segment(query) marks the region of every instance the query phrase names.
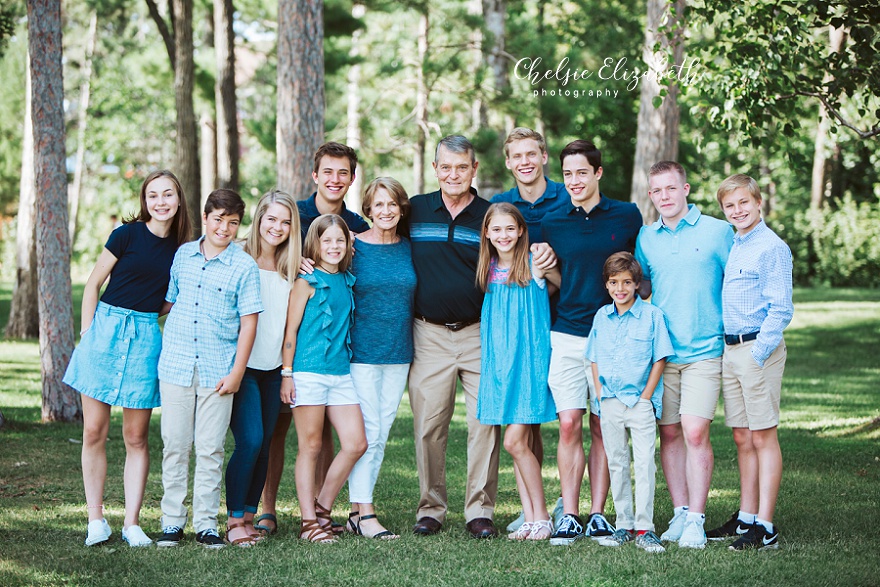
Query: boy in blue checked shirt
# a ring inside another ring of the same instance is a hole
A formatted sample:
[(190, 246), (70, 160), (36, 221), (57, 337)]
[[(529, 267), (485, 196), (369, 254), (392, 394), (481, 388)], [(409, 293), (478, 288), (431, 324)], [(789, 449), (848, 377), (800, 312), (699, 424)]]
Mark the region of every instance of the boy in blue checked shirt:
[(184, 503), (187, 493), (190, 450), (195, 444), (196, 458), (193, 488), (193, 520), (197, 542), (208, 548), (222, 548), (224, 544), (217, 531), (217, 514), (220, 503), (220, 489), (226, 432), (230, 422), (234, 393), (238, 391), (255, 338), (258, 315), (262, 310), (259, 271), (255, 261), (233, 242), (244, 213), (244, 203), (236, 192), (219, 188), (208, 196), (204, 212), (205, 235), (201, 239), (181, 246), (174, 257), (166, 300), (166, 309), (170, 308), (163, 335), (163, 346), (158, 367), (162, 408), (161, 431), (164, 444), (162, 474), (164, 495), (161, 503), (163, 534), (156, 544), (161, 547), (177, 546), (182, 539), (188, 513)]
[(790, 249), (761, 219), (762, 198), (756, 181), (747, 175), (737, 174), (724, 179), (716, 196), (725, 215), (736, 231), (725, 272), (722, 290), (722, 300), (725, 346), (722, 362), (722, 382), (726, 424), (732, 428), (738, 455), (741, 493), (740, 510), (723, 525), (706, 533), (709, 540), (740, 536), (729, 549), (776, 549), (779, 545), (779, 532), (772, 522), (782, 475), (782, 457), (777, 435), (782, 379), (786, 358), (783, 331), (793, 317), (792, 286), (792, 255)]
[[(641, 267), (630, 252), (620, 252), (612, 255), (604, 262), (603, 277), (613, 302), (597, 311), (587, 343), (587, 357), (592, 363), (592, 373), (601, 408), (600, 421), (611, 481), (611, 490), (617, 515), (615, 532), (611, 536), (600, 539), (599, 544), (605, 546), (619, 546), (634, 539), (638, 548), (651, 552), (665, 551), (654, 531), (653, 512), (656, 467), (655, 463), (656, 419), (662, 415), (662, 376), (667, 358), (674, 352), (663, 312), (659, 308), (641, 300), (637, 294), (642, 277)], [(631, 485), (628, 435), (632, 441), (635, 482), (635, 515), (633, 515), (633, 494)]]

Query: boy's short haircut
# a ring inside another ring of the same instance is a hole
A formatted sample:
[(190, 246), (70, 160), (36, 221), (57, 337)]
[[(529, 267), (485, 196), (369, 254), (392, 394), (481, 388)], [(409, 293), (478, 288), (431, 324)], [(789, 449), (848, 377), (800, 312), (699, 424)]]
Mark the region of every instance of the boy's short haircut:
[(719, 205), (722, 205), (722, 201), (725, 196), (734, 191), (741, 188), (746, 188), (757, 203), (762, 201), (760, 190), (755, 179), (745, 174), (735, 174), (725, 179), (719, 187), (716, 195)]
[(223, 211), (223, 215), (238, 215), (240, 220), (244, 220), (245, 205), (239, 194), (229, 189), (222, 188), (214, 190), (210, 193), (206, 201), (204, 210), (205, 216), (216, 210)]
[(633, 279), (637, 284), (641, 283), (643, 276), (642, 269), (639, 263), (631, 253), (625, 251), (612, 254), (606, 261), (603, 268), (603, 279), (606, 283), (612, 276), (625, 272), (629, 272)]
[(540, 149), (541, 153), (546, 153), (546, 142), (543, 136), (536, 131), (525, 127), (516, 127), (508, 135), (503, 146), (503, 150), (505, 157), (509, 157), (509, 144), (515, 141), (531, 139), (536, 141)]
[(354, 149), (346, 145), (336, 142), (327, 142), (320, 146), (315, 154), (314, 161), (314, 173), (318, 173), (320, 168), (320, 164), (323, 157), (326, 156), (333, 158), (346, 158), (349, 160), (350, 172), (354, 177), (358, 161), (357, 155)]
[(570, 142), (560, 153), (560, 164), (564, 164), (564, 159), (569, 156), (582, 155), (586, 157), (589, 163), (593, 168), (594, 174), (601, 166), (601, 153), (593, 143), (586, 140), (581, 139)]
[(680, 177), (683, 184), (687, 183), (686, 172), (682, 165), (677, 162), (671, 161), (660, 161), (651, 166), (648, 174), (648, 178), (665, 173), (675, 171)]

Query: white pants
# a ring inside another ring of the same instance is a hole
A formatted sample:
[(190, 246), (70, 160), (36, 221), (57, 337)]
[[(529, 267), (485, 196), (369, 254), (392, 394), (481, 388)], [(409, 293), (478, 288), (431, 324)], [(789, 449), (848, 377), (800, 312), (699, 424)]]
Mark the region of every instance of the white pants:
[[(653, 508), (656, 472), (655, 457), (656, 433), (656, 422), (651, 400), (641, 400), (631, 409), (616, 398), (608, 398), (601, 401), (601, 428), (610, 476), (610, 484), (617, 517), (614, 525), (619, 529), (654, 531)], [(635, 480), (635, 517), (633, 513), (633, 495), (630, 468), (628, 437), (631, 437), (634, 464), (633, 473)]]
[(351, 368), (351, 375), (363, 415), (366, 436), (368, 447), (365, 453), (354, 466), (349, 477), (349, 488), (351, 503), (373, 503), (373, 492), (384, 457), (386, 443), (400, 404), (407, 380), (410, 364), (381, 365), (361, 364), (352, 363)]
[(217, 519), (220, 502), (220, 490), (226, 433), (230, 422), (234, 394), (219, 395), (213, 388), (198, 387), (198, 370), (194, 369), (193, 382), (188, 388), (165, 382), (160, 382), (161, 410), (161, 431), (163, 442), (162, 478), (164, 493), (161, 503), (162, 515), (162, 526), (174, 526), (185, 527), (187, 519), (187, 509), (184, 503), (188, 490), (188, 477), (190, 453), (194, 443), (196, 455), (193, 489), (193, 526), (196, 532), (217, 528)]

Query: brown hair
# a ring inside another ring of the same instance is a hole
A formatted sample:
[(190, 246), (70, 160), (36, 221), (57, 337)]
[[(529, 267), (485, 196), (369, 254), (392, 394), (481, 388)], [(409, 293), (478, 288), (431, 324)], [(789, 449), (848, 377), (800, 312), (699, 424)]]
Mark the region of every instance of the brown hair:
[(661, 174), (672, 171), (676, 172), (680, 177), (683, 185), (687, 183), (686, 174), (685, 170), (682, 165), (677, 162), (671, 161), (660, 161), (651, 166), (648, 174), (648, 178)]
[(538, 132), (528, 128), (522, 127), (516, 127), (508, 135), (503, 145), (503, 150), (505, 157), (509, 157), (509, 144), (515, 141), (531, 139), (537, 141), (541, 153), (546, 153), (546, 142), (543, 136)]
[(606, 261), (603, 268), (603, 281), (607, 282), (612, 276), (625, 272), (629, 272), (636, 284), (640, 284), (643, 277), (642, 269), (639, 263), (631, 253), (625, 251), (612, 254)]
[(351, 234), (349, 229), (344, 220), (339, 216), (335, 214), (323, 214), (313, 221), (308, 230), (303, 248), (303, 256), (314, 260), (316, 264), (320, 263), (320, 258), (321, 238), (328, 228), (335, 226), (339, 228), (345, 236), (346, 244), (346, 252), (338, 265), (339, 271), (343, 272), (348, 270), (351, 264), (352, 258)]
[(323, 157), (326, 156), (333, 158), (348, 158), (351, 175), (354, 177), (358, 161), (357, 155), (353, 148), (337, 142), (327, 142), (320, 146), (316, 152), (314, 158), (314, 173), (318, 173), (320, 168), (320, 164)]
[(716, 196), (719, 205), (723, 205), (722, 201), (725, 196), (734, 191), (741, 188), (746, 188), (756, 201), (761, 204), (762, 199), (759, 187), (755, 179), (745, 174), (736, 174), (724, 179), (718, 189)]
[(601, 153), (593, 143), (583, 139), (579, 139), (571, 142), (563, 148), (560, 154), (560, 165), (564, 164), (564, 159), (569, 156), (582, 155), (587, 158), (588, 162), (593, 168), (595, 174), (601, 166)]
[(158, 170), (149, 174), (142, 183), (139, 194), (140, 208), (139, 212), (125, 219), (123, 223), (128, 224), (139, 221), (148, 222), (151, 218), (146, 203), (146, 196), (148, 185), (156, 179), (163, 177), (168, 178), (173, 184), (179, 199), (179, 206), (174, 216), (169, 235), (177, 242), (178, 247), (190, 240), (192, 233), (192, 226), (189, 219), (187, 205), (182, 187), (177, 177), (170, 170)]
[(268, 209), (271, 204), (280, 204), (290, 212), (291, 222), (289, 238), (276, 248), (274, 257), (276, 270), (278, 274), (292, 284), (296, 277), (301, 259), (301, 233), (298, 209), (294, 200), (290, 195), (277, 189), (273, 189), (263, 195), (258, 203), (251, 228), (243, 248), (248, 253), (255, 259), (259, 258), (262, 251), (262, 241), (260, 235), (260, 224)]
[(207, 215), (216, 210), (223, 212), (223, 215), (238, 215), (240, 220), (244, 220), (245, 205), (238, 193), (229, 189), (222, 188), (214, 190), (210, 193), (206, 201), (203, 214)]
[(489, 279), (489, 270), (491, 261), (498, 258), (498, 252), (488, 238), (488, 229), (493, 216), (508, 215), (512, 217), (522, 232), (513, 250), (513, 263), (509, 270), (507, 283), (526, 287), (532, 279), (529, 254), (528, 230), (523, 216), (515, 206), (509, 203), (498, 203), (490, 206), (485, 215), (481, 233), (479, 257), (477, 269), (477, 285), (484, 292), (488, 291)]
[(389, 177), (378, 177), (371, 181), (364, 190), (362, 200), (362, 211), (365, 217), (370, 218), (371, 207), (376, 193), (379, 189), (385, 189), (399, 208), (401, 213), (401, 218), (406, 218), (409, 212), (411, 205), (407, 194), (404, 188), (396, 179)]

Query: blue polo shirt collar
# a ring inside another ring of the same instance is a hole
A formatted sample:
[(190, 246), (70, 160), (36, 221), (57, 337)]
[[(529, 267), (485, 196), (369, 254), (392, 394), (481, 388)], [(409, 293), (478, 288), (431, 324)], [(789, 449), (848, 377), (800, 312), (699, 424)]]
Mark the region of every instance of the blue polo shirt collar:
[[(625, 316), (627, 313), (631, 313), (636, 319), (640, 319), (644, 304), (640, 297), (636, 293), (635, 298), (635, 302), (621, 317)], [(600, 309), (607, 316), (615, 315), (617, 312), (615, 303), (613, 302)]]
[[(232, 264), (232, 253), (230, 249), (235, 243), (231, 243), (218, 255), (210, 260), (218, 260), (229, 266)], [(196, 245), (190, 254), (190, 256), (203, 255), (201, 251), (201, 244), (206, 238), (203, 234), (194, 244)]]
[[(608, 210), (610, 206), (610, 200), (600, 192), (600, 201), (595, 207), (590, 210), (590, 213), (597, 209), (602, 210)], [(583, 208), (579, 206), (574, 206), (569, 197), (569, 206), (568, 215), (575, 211), (579, 209), (583, 210)]]
[(553, 189), (553, 182), (546, 176), (544, 176), (546, 187), (544, 193), (537, 199), (533, 202), (529, 202), (522, 198), (519, 188), (516, 186), (511, 189), (513, 196), (513, 200), (516, 201), (522, 202), (529, 205), (536, 205), (545, 200), (554, 200), (558, 198), (558, 193), (556, 189)]
[[(701, 215), (700, 211), (695, 204), (688, 204), (688, 212), (682, 219), (676, 229), (680, 226), (682, 221), (692, 226), (696, 225)], [(654, 230), (659, 231), (665, 227), (668, 228), (663, 221), (663, 217), (659, 217), (651, 226)]]
[[(317, 192), (313, 192), (313, 193), (304, 203), (305, 208), (308, 215), (316, 217), (321, 215), (321, 212), (317, 209), (316, 198)], [(343, 211), (347, 210), (347, 208), (344, 201), (342, 203), (342, 208), (339, 214), (341, 215)]]
[[(434, 212), (439, 212), (446, 209), (440, 190), (429, 194), (432, 199), (432, 207)], [(470, 193), (474, 196), (474, 198), (459, 215), (467, 213), (472, 215), (471, 209), (474, 203), (479, 196), (477, 191), (472, 185), (469, 189)]]

